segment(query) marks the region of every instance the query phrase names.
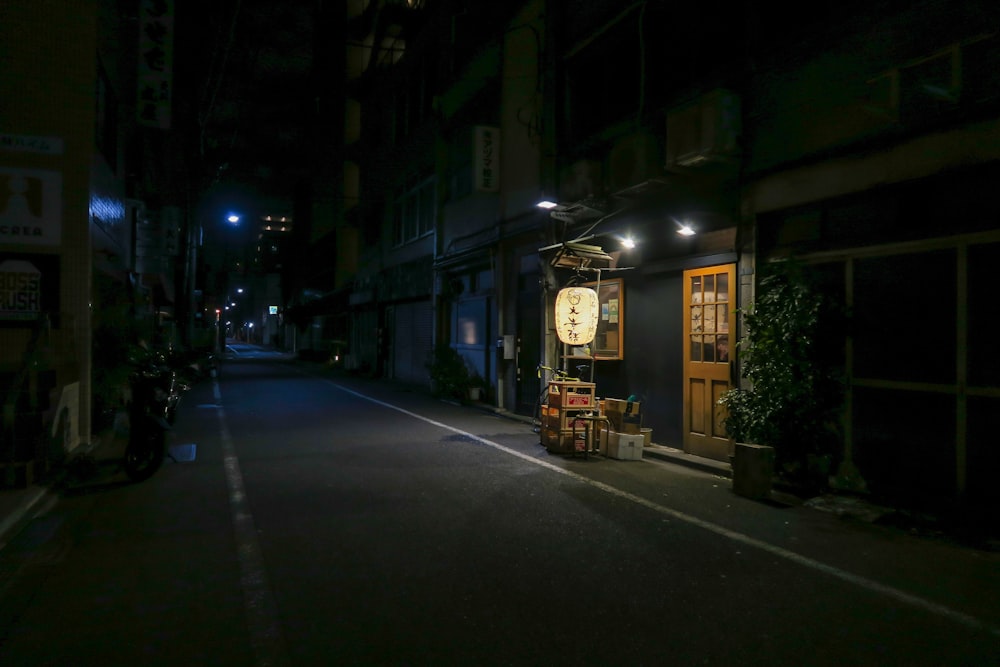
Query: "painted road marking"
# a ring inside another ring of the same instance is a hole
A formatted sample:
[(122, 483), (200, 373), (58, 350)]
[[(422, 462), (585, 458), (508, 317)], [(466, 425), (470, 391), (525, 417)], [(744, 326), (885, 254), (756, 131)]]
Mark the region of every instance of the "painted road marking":
[(873, 580), (851, 573), (747, 535), (662, 505), (523, 453), (498, 443), (361, 393), (332, 381), (323, 380), (342, 391), (468, 438), (497, 450), (591, 486), (612, 495), (635, 503), (658, 513), (698, 527), (738, 543), (756, 548), (771, 554), (913, 607), (948, 619), (977, 631), (985, 631), (1000, 638), (1000, 628), (989, 624), (975, 617)]
[(280, 628), (278, 611), (268, 579), (254, 521), (247, 498), (237, 455), (221, 402), (221, 392), (217, 381), (213, 381), (213, 393), (219, 404), (218, 414), (225, 473), (227, 483), (244, 599), (244, 608), (257, 667), (282, 667), (289, 664), (285, 642)]

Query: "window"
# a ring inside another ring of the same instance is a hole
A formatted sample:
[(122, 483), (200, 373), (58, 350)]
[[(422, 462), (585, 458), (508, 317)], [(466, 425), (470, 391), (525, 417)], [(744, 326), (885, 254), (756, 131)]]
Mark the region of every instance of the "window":
[(433, 95), (432, 95), (434, 76), (431, 61), (423, 60), (408, 70), (405, 84), (398, 85), (398, 91), (393, 97), (391, 105), (392, 123), (392, 138), (395, 145), (400, 145), (413, 135), (418, 129), (432, 114)]
[(464, 133), (454, 138), (450, 145), (450, 157), (449, 162), (451, 178), (449, 198), (453, 201), (471, 194), (473, 187), (473, 174), (471, 140), (471, 129), (469, 133)]
[(403, 190), (397, 197), (393, 207), (393, 245), (398, 246), (410, 242), (427, 235), (433, 231), (436, 212), (435, 193), (435, 180), (431, 178), (417, 184), (413, 185)]
[(99, 63), (95, 94), (96, 108), (95, 142), (98, 149), (113, 171), (117, 169), (118, 145), (117, 141), (118, 127), (117, 109), (118, 105), (108, 77), (103, 67)]
[(691, 338), (690, 353), (690, 360), (695, 362), (728, 363), (730, 359), (729, 333), (729, 314), (731, 309), (728, 272), (690, 276), (690, 300), (689, 309)]
[(623, 303), (623, 284), (621, 279), (601, 280), (599, 289), (596, 283), (586, 283), (585, 286), (597, 289), (600, 309), (597, 329), (594, 340), (591, 344), (593, 356), (597, 359), (623, 359), (624, 320)]
[(567, 63), (567, 80), (569, 100), (566, 122), (572, 139), (579, 140), (586, 138), (636, 113), (640, 100), (641, 78), (641, 66), (637, 23), (633, 21), (623, 21), (587, 48), (574, 56)]

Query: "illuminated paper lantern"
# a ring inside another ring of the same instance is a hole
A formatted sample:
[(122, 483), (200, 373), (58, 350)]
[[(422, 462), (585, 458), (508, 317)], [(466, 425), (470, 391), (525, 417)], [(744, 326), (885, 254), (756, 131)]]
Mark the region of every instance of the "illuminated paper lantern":
[(555, 311), (556, 329), (559, 340), (564, 343), (575, 346), (588, 344), (594, 339), (599, 319), (599, 304), (597, 292), (593, 289), (582, 287), (567, 287), (558, 292), (555, 303)]

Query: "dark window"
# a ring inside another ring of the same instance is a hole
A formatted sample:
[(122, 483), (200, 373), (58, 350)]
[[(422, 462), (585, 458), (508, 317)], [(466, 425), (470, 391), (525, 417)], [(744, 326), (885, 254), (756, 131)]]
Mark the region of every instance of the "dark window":
[(452, 201), (469, 195), (472, 191), (472, 179), (473, 175), (471, 137), (471, 131), (458, 134), (460, 135), (450, 143), (450, 157), (449, 161), (450, 171), (450, 188), (449, 197)]
[(956, 254), (953, 249), (932, 252), (907, 254), (858, 260), (855, 265), (853, 318), (854, 348), (854, 372), (857, 377), (901, 381), (951, 384), (955, 382), (956, 336), (955, 330)]
[(96, 146), (113, 171), (117, 170), (118, 146), (118, 121), (117, 114), (118, 104), (111, 86), (110, 81), (103, 67), (99, 65), (95, 96), (96, 104), (96, 115), (95, 138)]
[(567, 123), (570, 129), (570, 137), (578, 140), (592, 135), (602, 129), (625, 119), (639, 112), (641, 68), (638, 32), (639, 28), (636, 20), (627, 20), (612, 29), (604, 36), (567, 61)]
[(973, 386), (1000, 388), (1000, 357), (997, 353), (996, 344), (995, 309), (996, 289), (995, 285), (997, 268), (1000, 264), (1000, 242), (970, 247), (968, 255), (968, 339), (967, 362), (969, 384)]
[(854, 389), (854, 459), (873, 492), (881, 496), (892, 496), (918, 505), (936, 497), (951, 497), (955, 490), (955, 397), (944, 394), (859, 387)]
[(430, 178), (401, 190), (397, 195), (393, 210), (393, 244), (398, 246), (410, 242), (428, 234), (434, 230), (435, 206), (435, 180)]

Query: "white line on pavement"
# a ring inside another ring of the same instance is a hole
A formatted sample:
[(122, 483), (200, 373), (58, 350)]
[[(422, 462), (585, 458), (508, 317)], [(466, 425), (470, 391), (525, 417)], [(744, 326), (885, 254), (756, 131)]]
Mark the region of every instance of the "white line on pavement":
[(239, 462), (221, 403), (221, 394), (218, 381), (213, 381), (213, 394), (220, 403), (218, 411), (222, 451), (241, 577), (241, 585), (244, 596), (244, 604), (251, 644), (255, 654), (257, 667), (281, 667), (289, 663), (276, 605), (268, 580), (254, 521), (245, 491)]
[(989, 624), (975, 617), (867, 578), (846, 571), (747, 535), (662, 505), (644, 498), (528, 455), (498, 443), (361, 393), (332, 381), (324, 380), (342, 391), (474, 440), (480, 443), (544, 468), (566, 476), (620, 498), (628, 500), (656, 512), (701, 528), (741, 544), (757, 548), (771, 554), (905, 604), (948, 619), (977, 631), (985, 631), (1000, 638), (1000, 628)]

